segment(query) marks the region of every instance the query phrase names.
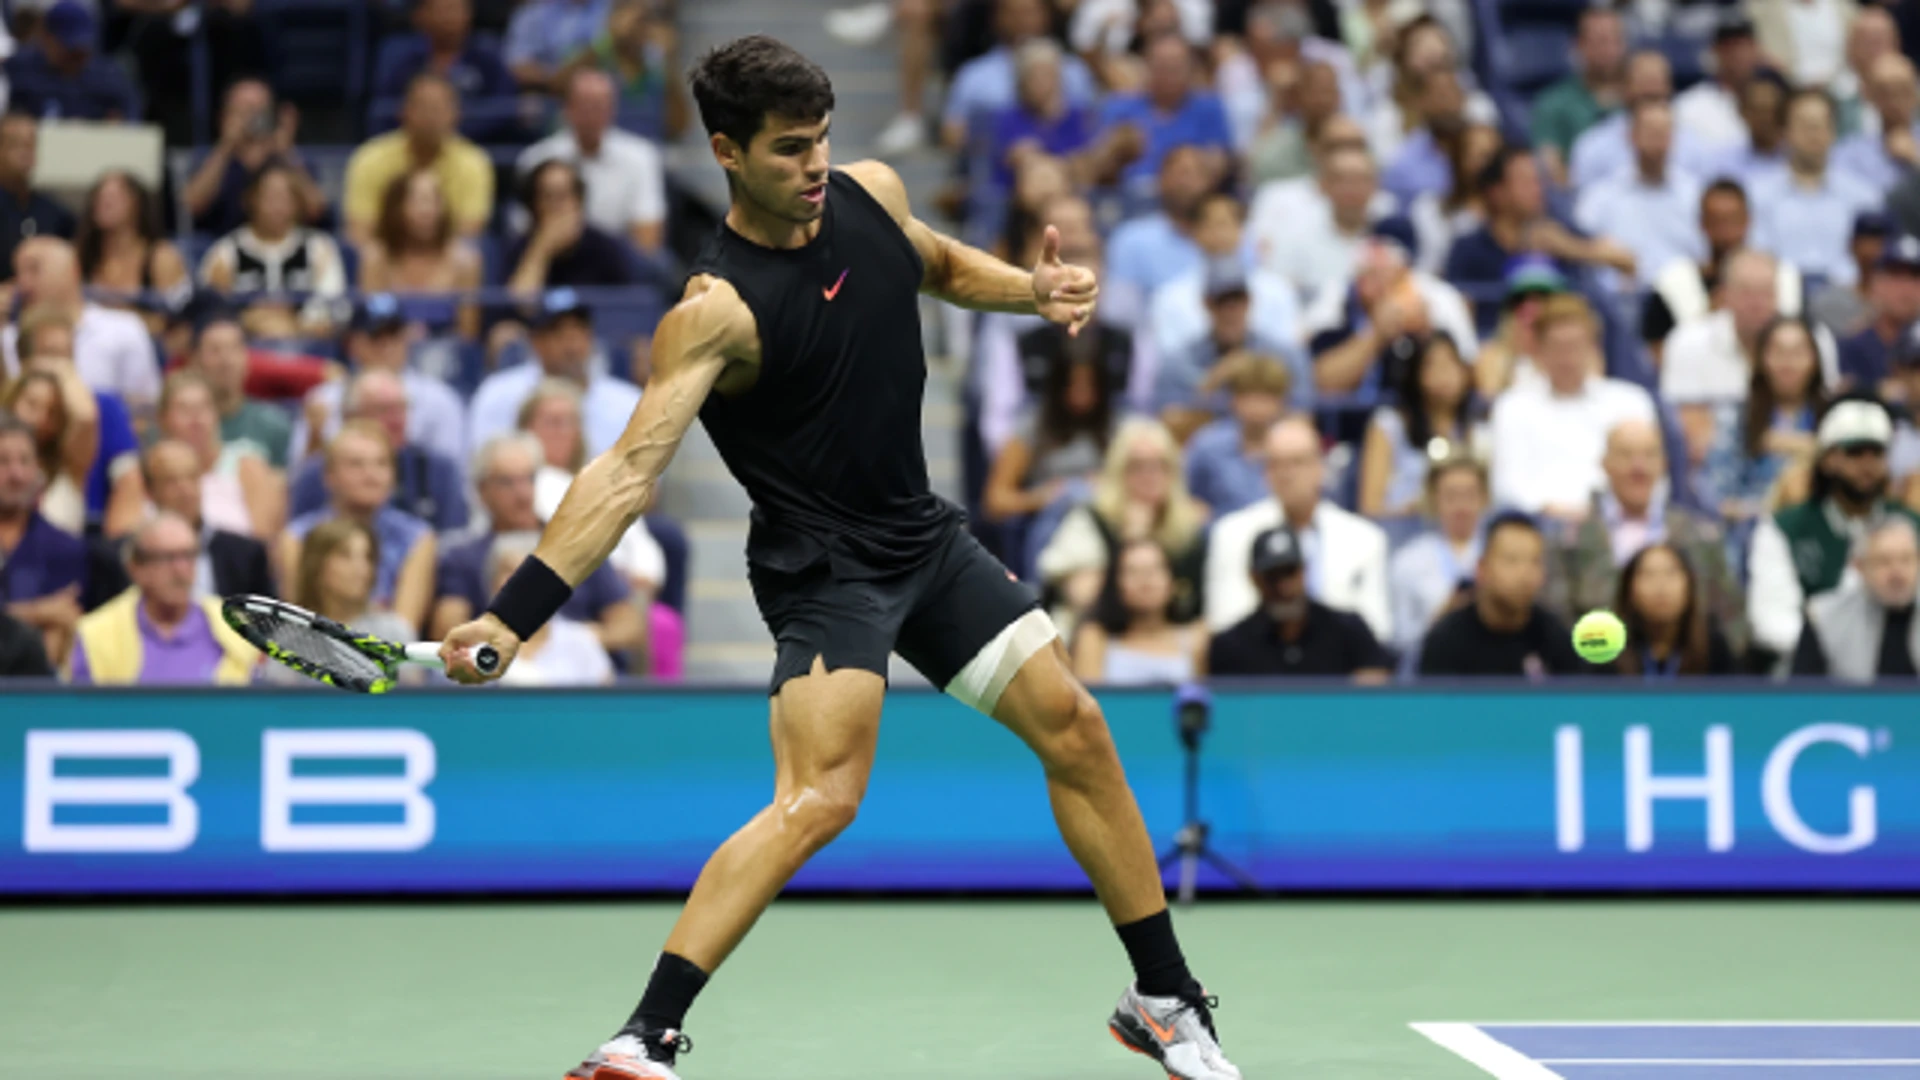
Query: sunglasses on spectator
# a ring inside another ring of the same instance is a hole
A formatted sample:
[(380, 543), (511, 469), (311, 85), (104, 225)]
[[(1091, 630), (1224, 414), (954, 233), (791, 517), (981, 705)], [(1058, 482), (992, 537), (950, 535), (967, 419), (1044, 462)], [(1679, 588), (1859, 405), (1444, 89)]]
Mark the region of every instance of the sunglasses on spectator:
[(1850, 458), (1873, 457), (1883, 457), (1886, 453), (1886, 446), (1876, 443), (1853, 443), (1843, 445), (1836, 448), (1844, 456)]

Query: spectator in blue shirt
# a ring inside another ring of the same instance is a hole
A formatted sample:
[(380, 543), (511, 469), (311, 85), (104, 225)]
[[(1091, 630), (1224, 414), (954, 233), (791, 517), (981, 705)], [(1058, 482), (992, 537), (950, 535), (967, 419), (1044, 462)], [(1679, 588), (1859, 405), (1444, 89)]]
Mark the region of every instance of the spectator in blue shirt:
[(1455, 142), (1467, 125), (1466, 94), (1457, 71), (1446, 68), (1413, 76), (1413, 81), (1422, 123), (1397, 149), (1381, 174), (1379, 186), (1396, 198), (1400, 206), (1407, 207), (1422, 196), (1444, 197), (1451, 193), (1453, 171), (1447, 148)]
[(3, 65), (10, 85), (10, 107), (47, 119), (132, 120), (140, 118), (133, 87), (121, 67), (97, 53), (98, 27), (93, 13), (77, 0), (60, 0), (45, 12), (36, 42), (11, 56)]
[(312, 166), (293, 148), (298, 128), (298, 114), (291, 105), (276, 106), (271, 88), (261, 79), (243, 79), (232, 84), (225, 97), (220, 118), (219, 141), (209, 150), (186, 185), (183, 197), (196, 229), (218, 235), (228, 234), (246, 223), (246, 194), (257, 176), (272, 165), (284, 166), (292, 183), (301, 221), (308, 225), (317, 225), (327, 212), (328, 200), (313, 178)]
[(608, 23), (610, 0), (531, 0), (519, 8), (508, 27), (505, 44), (505, 62), (522, 89), (555, 93), (563, 92), (564, 66), (589, 47)]
[(1061, 52), (1057, 44), (1046, 38), (1034, 38), (1015, 49), (1018, 93), (1017, 103), (999, 111), (994, 117), (989, 152), (992, 158), (995, 182), (1003, 192), (1012, 189), (1016, 157), (1035, 151), (1066, 159), (1085, 148), (1093, 139), (1093, 119), (1088, 108), (1067, 101), (1062, 83)]
[(65, 659), (80, 612), (78, 598), (87, 576), (87, 555), (83, 541), (51, 525), (36, 509), (45, 479), (37, 457), (34, 431), (9, 413), (0, 413), (0, 609), (41, 633), (48, 654), (57, 665)]
[(1156, 374), (1152, 407), (1179, 439), (1228, 411), (1228, 399), (1221, 387), (1219, 368), (1228, 357), (1247, 351), (1284, 360), (1291, 372), (1296, 406), (1312, 408), (1311, 372), (1308, 360), (1292, 339), (1265, 338), (1250, 321), (1252, 302), (1248, 271), (1237, 254), (1228, 254), (1211, 258), (1204, 277), (1206, 333), (1178, 350), (1161, 356)]
[(1866, 93), (1880, 120), (1879, 132), (1858, 131), (1837, 143), (1833, 152), (1834, 167), (1851, 173), (1881, 191), (1889, 190), (1920, 163), (1920, 90), (1913, 61), (1895, 52), (1876, 59), (1866, 73)]
[(1210, 186), (1224, 178), (1231, 163), (1232, 135), (1223, 104), (1211, 89), (1195, 89), (1196, 67), (1193, 47), (1177, 34), (1165, 33), (1147, 43), (1145, 57), (1147, 72), (1145, 93), (1114, 95), (1103, 109), (1102, 128), (1109, 129), (1125, 124), (1138, 128), (1144, 137), (1144, 152), (1122, 172), (1123, 191), (1132, 196), (1150, 188), (1166, 155), (1176, 147), (1192, 147), (1201, 151), (1201, 165)]
[(1194, 434), (1185, 447), (1187, 484), (1193, 496), (1207, 504), (1216, 518), (1268, 498), (1271, 493), (1265, 476), (1266, 460), (1265, 444), (1268, 431), (1287, 411), (1287, 401), (1292, 389), (1292, 375), (1284, 363), (1275, 358), (1242, 351), (1222, 361), (1215, 369), (1215, 381), (1228, 395), (1229, 415), (1215, 420)]
[(1872, 313), (1872, 321), (1864, 329), (1839, 341), (1839, 363), (1841, 375), (1856, 390), (1877, 394), (1890, 372), (1890, 359), (1898, 343), (1920, 317), (1920, 239), (1908, 234), (1890, 238), (1870, 275), (1863, 285)]
[(430, 71), (447, 79), (466, 101), (514, 95), (518, 86), (501, 57), (499, 46), (487, 35), (472, 34), (472, 0), (416, 0), (412, 14), (413, 33), (399, 35), (383, 44), (374, 90), (377, 98), (402, 98), (415, 75)]
[(1884, 195), (1850, 174), (1830, 167), (1836, 127), (1836, 111), (1833, 99), (1821, 90), (1800, 90), (1788, 99), (1786, 135), (1787, 169), (1768, 174), (1749, 188), (1754, 211), (1754, 245), (1796, 265), (1807, 277), (1818, 277), (1843, 284), (1854, 284), (1858, 273), (1848, 252), (1851, 226), (1861, 212), (1883, 209)]
[(1181, 147), (1166, 155), (1159, 168), (1159, 210), (1124, 222), (1113, 231), (1108, 246), (1106, 287), (1111, 310), (1144, 311), (1149, 297), (1162, 286), (1201, 267), (1204, 255), (1189, 233), (1203, 197), (1213, 186), (1201, 150), (1191, 147)]
[[(459, 463), (424, 446), (406, 441), (410, 403), (402, 380), (392, 372), (375, 370), (359, 374), (348, 391), (345, 414), (348, 420), (370, 420), (384, 430), (394, 450), (395, 481), (389, 505), (431, 525), (437, 533), (448, 533), (467, 527), (470, 513)], [(299, 516), (325, 509), (328, 499), (323, 462), (319, 455), (309, 456), (293, 473), (290, 514)]]
[[(941, 122), (941, 143), (950, 151), (960, 151), (967, 142), (970, 124), (1014, 104), (1018, 93), (1013, 51), (1024, 41), (1046, 36), (1051, 30), (1049, 10), (1045, 0), (997, 0), (994, 9), (994, 33), (998, 43), (993, 48), (961, 65), (950, 82)], [(1098, 93), (1093, 74), (1078, 57), (1066, 56), (1061, 63), (1061, 78), (1066, 101), (1073, 106), (1093, 105)]]
[(13, 252), (21, 242), (36, 236), (55, 236), (72, 240), (77, 224), (75, 216), (63, 206), (32, 188), (31, 180), (37, 161), (38, 121), (31, 113), (9, 112), (0, 117), (0, 278), (12, 278)]

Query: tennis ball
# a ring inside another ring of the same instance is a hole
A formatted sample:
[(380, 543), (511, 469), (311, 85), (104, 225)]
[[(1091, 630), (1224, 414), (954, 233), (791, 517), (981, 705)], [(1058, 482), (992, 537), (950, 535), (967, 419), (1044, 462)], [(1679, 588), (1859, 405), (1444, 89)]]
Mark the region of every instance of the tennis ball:
[(1575, 625), (1572, 634), (1574, 648), (1581, 657), (1593, 664), (1604, 664), (1612, 661), (1622, 652), (1626, 644), (1627, 632), (1621, 620), (1611, 611), (1600, 609), (1586, 613)]

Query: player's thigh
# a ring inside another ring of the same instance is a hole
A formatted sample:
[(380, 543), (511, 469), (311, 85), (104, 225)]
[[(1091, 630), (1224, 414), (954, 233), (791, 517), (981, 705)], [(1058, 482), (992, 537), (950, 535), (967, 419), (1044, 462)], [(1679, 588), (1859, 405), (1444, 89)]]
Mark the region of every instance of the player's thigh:
[(1006, 568), (969, 534), (957, 531), (934, 562), (924, 569), (912, 609), (903, 623), (894, 649), (934, 684), (970, 706), (990, 715), (998, 697), (1025, 659), (1058, 636), (1044, 613), (1038, 610), (1032, 589), (1012, 579)]
[(992, 712), (992, 717), (1019, 737), (1050, 766), (1085, 766), (1105, 759), (1112, 753), (1112, 743), (1097, 702), (1073, 673), (1064, 647), (1057, 637), (1025, 660), (1000, 696)]
[(873, 672), (848, 667), (830, 671), (818, 657), (809, 673), (787, 680), (771, 700), (771, 735), (776, 766), (776, 788), (784, 797), (809, 791), (835, 802), (857, 805), (863, 796), (875, 751), (886, 681)]

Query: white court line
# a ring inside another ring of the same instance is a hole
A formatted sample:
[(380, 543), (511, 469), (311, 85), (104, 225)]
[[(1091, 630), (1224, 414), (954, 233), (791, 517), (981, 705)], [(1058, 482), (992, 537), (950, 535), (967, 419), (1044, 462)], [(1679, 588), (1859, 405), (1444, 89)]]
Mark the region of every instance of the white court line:
[(1559, 1074), (1483, 1032), (1474, 1024), (1460, 1023), (1413, 1022), (1408, 1025), (1418, 1033), (1476, 1066), (1497, 1080), (1565, 1080)]
[(1920, 1065), (1920, 1057), (1539, 1057), (1541, 1065), (1814, 1065), (1831, 1068), (1844, 1068), (1850, 1065)]
[(1478, 1021), (1466, 1026), (1489, 1027), (1554, 1028), (1670, 1027), (1675, 1028), (1715, 1027), (1821, 1028), (1836, 1027), (1920, 1027), (1920, 1020), (1830, 1020), (1826, 1021), (1784, 1020), (1777, 1021), (1751, 1020), (1686, 1021), (1678, 1020), (1534, 1021)]

